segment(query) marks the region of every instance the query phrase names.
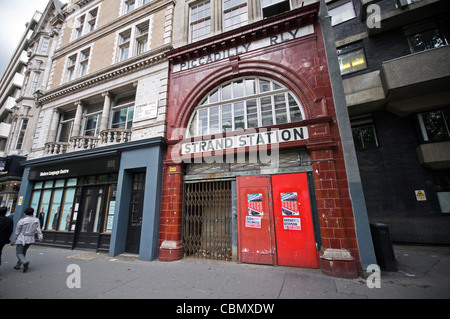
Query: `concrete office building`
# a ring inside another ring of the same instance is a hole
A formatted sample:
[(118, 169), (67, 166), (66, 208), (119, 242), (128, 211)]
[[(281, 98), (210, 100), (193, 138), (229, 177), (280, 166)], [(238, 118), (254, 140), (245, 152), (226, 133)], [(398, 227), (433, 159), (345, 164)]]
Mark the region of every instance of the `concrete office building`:
[(369, 218), (373, 222), (383, 222), (388, 224), (392, 241), (431, 244), (450, 244), (450, 238), (450, 108), (450, 68), (448, 62), (450, 58), (450, 1), (425, 0), (373, 1), (340, 1), (328, 1), (328, 8), (331, 16), (348, 108), (350, 116)]
[(25, 31), (3, 73), (0, 82), (0, 114), (0, 205), (8, 207), (8, 213), (15, 213), (23, 171), (20, 163), (25, 160), (31, 149), (31, 130), (27, 131), (29, 120), (36, 110), (34, 94), (41, 80), (36, 75), (36, 71), (40, 72), (41, 60), (45, 53), (41, 54), (39, 58), (31, 54), (35, 39), (34, 35), (42, 14), (37, 11), (26, 25)]

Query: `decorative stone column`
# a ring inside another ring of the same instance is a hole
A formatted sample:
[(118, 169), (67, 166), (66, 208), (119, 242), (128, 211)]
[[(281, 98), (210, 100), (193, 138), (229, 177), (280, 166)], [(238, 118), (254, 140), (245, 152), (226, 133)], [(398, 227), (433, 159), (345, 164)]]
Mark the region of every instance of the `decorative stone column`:
[(76, 101), (75, 104), (77, 107), (77, 108), (73, 125), (72, 136), (79, 136), (81, 131), (81, 125), (84, 109), (84, 107), (81, 101)]
[(111, 109), (111, 93), (107, 91), (108, 92), (103, 92), (102, 95), (104, 98), (104, 102), (102, 116), (100, 127), (100, 132), (101, 132), (108, 129), (110, 115)]
[(47, 143), (52, 143), (56, 142), (60, 117), (60, 113), (58, 109), (54, 108), (53, 111), (50, 127), (49, 132), (47, 138)]

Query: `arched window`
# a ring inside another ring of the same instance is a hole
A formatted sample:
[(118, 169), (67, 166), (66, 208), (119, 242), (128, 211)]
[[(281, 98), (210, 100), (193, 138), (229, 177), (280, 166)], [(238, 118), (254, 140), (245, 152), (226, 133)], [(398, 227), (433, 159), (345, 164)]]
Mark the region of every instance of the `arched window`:
[(291, 91), (284, 86), (274, 81), (268, 79), (255, 77), (245, 77), (227, 82), (212, 90), (199, 104), (196, 108), (189, 122), (188, 137), (200, 136), (227, 132), (245, 129), (275, 125), (300, 121), (304, 119), (304, 112), (301, 104)]

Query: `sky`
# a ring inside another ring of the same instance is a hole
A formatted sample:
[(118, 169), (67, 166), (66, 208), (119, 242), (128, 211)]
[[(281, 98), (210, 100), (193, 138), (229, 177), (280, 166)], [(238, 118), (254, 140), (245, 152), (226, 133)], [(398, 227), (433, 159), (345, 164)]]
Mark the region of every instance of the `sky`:
[(18, 44), (26, 29), (25, 24), (31, 20), (36, 10), (42, 13), (45, 9), (49, 0), (0, 0), (0, 77), (2, 76)]

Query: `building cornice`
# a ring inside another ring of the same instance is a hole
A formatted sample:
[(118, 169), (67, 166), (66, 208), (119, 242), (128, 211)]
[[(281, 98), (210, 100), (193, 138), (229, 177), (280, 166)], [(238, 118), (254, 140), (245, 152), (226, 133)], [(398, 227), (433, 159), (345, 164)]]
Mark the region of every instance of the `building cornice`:
[(133, 58), (127, 60), (83, 77), (59, 86), (56, 88), (43, 93), (37, 100), (40, 106), (44, 104), (91, 87), (110, 81), (111, 81), (123, 76), (160, 63), (167, 61), (165, 54), (168, 50), (172, 49), (172, 45), (164, 45), (143, 55)]
[(175, 64), (187, 61), (196, 58), (248, 43), (257, 40), (297, 28), (315, 23), (318, 18), (319, 3), (315, 3), (310, 5), (286, 12), (273, 17), (261, 20), (235, 30), (230, 31), (195, 42), (173, 50), (166, 54), (170, 62)]

